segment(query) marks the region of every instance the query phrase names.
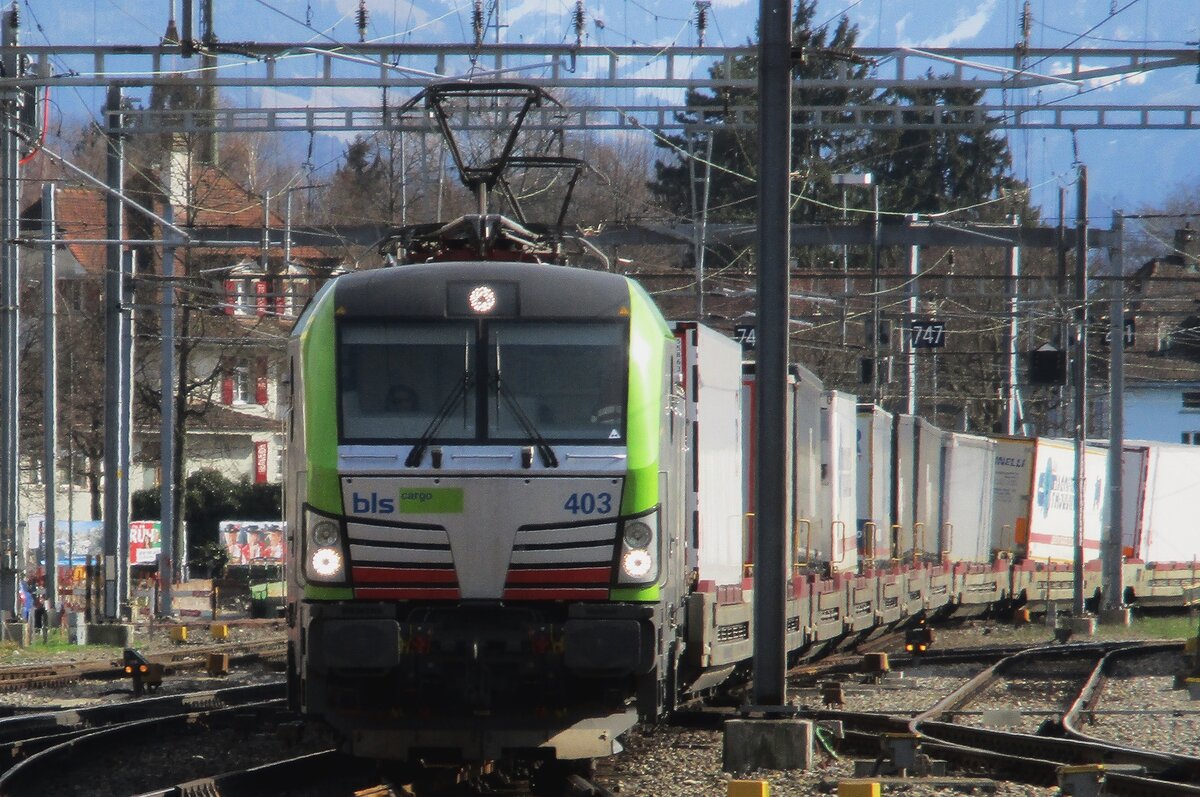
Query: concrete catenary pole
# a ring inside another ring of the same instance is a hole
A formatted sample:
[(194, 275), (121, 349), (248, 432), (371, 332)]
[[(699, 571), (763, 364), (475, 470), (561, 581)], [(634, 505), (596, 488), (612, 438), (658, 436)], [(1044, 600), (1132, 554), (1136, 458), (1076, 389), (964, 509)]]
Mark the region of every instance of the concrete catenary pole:
[(44, 536), (45, 590), (50, 609), (57, 605), (56, 509), (57, 423), (58, 402), (57, 398), (56, 315), (56, 266), (55, 235), (56, 231), (55, 190), (53, 184), (45, 183), (42, 192), (43, 282), (43, 415), (44, 441), (43, 461), (44, 471)]
[(1123, 395), (1125, 335), (1123, 265), (1123, 216), (1120, 211), (1114, 211), (1112, 225), (1115, 240), (1110, 250), (1111, 279), (1110, 286), (1110, 430), (1108, 471), (1109, 493), (1109, 521), (1102, 547), (1102, 598), (1104, 611), (1113, 611), (1122, 608), (1124, 591), (1122, 565), (1123, 529), (1123, 469), (1122, 465), (1124, 440), (1123, 427)]
[(786, 492), (786, 383), (789, 348), (790, 228), (789, 201), (791, 162), (791, 0), (760, 0), (760, 31), (758, 88), (760, 108), (757, 253), (758, 345), (756, 412), (759, 428), (748, 431), (757, 437), (754, 602), (754, 702), (761, 706), (785, 706), (786, 643), (786, 603), (787, 551), (785, 531), (789, 526)]
[[(163, 277), (162, 341), (160, 371), (161, 398), (160, 449), (160, 495), (161, 551), (159, 563), (159, 612), (163, 617), (172, 615), (172, 589), (174, 577), (174, 544), (176, 523), (174, 501), (176, 488), (174, 471), (175, 455), (175, 291), (173, 280), (175, 272), (175, 261), (174, 233), (164, 226), (163, 233), (162, 273)], [(163, 214), (168, 223), (173, 223), (173, 207), (168, 197)]]
[[(0, 102), (4, 118), (0, 156), (0, 221), (3, 233), (0, 243), (0, 271), (3, 345), (0, 351), (3, 357), (3, 386), (0, 416), (3, 472), (0, 478), (0, 610), (15, 612), (17, 600), (16, 581), (20, 560), (20, 547), (18, 535), (19, 507), (19, 317), (20, 313), (19, 262), (19, 143), (17, 135), (18, 95), (15, 89), (9, 88), (0, 93)], [(1, 21), (3, 51), (2, 62), (5, 75), (18, 75), (21, 67), (13, 48), (19, 43), (19, 17), (15, 1), (10, 10), (3, 12)]]
[[(1021, 419), (1019, 409), (1018, 376), (1019, 328), (1019, 317), (1018, 312), (1019, 304), (1020, 246), (1009, 246), (1007, 250), (1008, 276), (1006, 293), (1008, 297), (1009, 310), (1007, 363), (1006, 432), (1009, 436), (1017, 434)], [(1014, 216), (1011, 221), (1017, 227), (1020, 223), (1020, 217)]]
[[(903, 337), (906, 359), (906, 380), (907, 398), (904, 411), (910, 415), (916, 415), (918, 388), (917, 365), (912, 329), (917, 316), (919, 291), (918, 278), (920, 268), (920, 245), (912, 244), (909, 248), (906, 322)], [(915, 223), (917, 216), (908, 217), (910, 223)]]
[(1085, 558), (1086, 476), (1085, 462), (1087, 427), (1087, 284), (1088, 224), (1087, 170), (1085, 165), (1079, 164), (1077, 190), (1075, 286), (1076, 316), (1076, 342), (1073, 365), (1075, 388), (1075, 445), (1074, 492), (1075, 500), (1073, 594), (1072, 610), (1075, 618), (1082, 617), (1084, 612), (1084, 562)]
[(105, 619), (117, 619), (119, 611), (118, 588), (118, 562), (121, 534), (119, 526), (121, 492), (117, 485), (127, 475), (120, 471), (121, 383), (121, 307), (123, 296), (123, 247), (119, 242), (123, 236), (123, 206), (118, 197), (123, 191), (124, 154), (120, 108), (122, 100), (121, 88), (113, 86), (109, 89), (106, 110), (107, 153), (106, 158), (106, 185), (110, 190), (106, 196), (106, 235), (110, 242), (106, 246), (105, 315), (105, 383), (104, 387), (105, 427), (104, 437), (103, 556), (104, 581), (103, 612)]
[(118, 568), (118, 591), (121, 617), (125, 619), (130, 606), (130, 483), (133, 369), (132, 300), (133, 276), (136, 270), (135, 252), (127, 249), (123, 253), (121, 265), (119, 330), (120, 329), (120, 380), (118, 405), (120, 409), (118, 447), (118, 467), (120, 476), (116, 484), (118, 492), (118, 509), (117, 522), (120, 533), (120, 541), (117, 558)]

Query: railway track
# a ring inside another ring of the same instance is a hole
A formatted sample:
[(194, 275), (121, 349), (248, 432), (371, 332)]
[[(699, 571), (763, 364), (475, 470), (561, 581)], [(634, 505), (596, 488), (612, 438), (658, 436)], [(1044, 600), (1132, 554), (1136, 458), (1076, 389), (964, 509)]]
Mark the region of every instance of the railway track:
[[(184, 768), (166, 769), (172, 778), (149, 779), (123, 791), (69, 790), (65, 783), (100, 784), (99, 770), (131, 771), (139, 763), (177, 757), (203, 735), (219, 735), (230, 747), (259, 745), (265, 729), (293, 719), (274, 698), (282, 695), (282, 683), (268, 686), (123, 703), (118, 705), (0, 719), (0, 769), (11, 768), (0, 779), (0, 797), (40, 794), (127, 794), (221, 797), (285, 793), (306, 797), (387, 797), (391, 795), (521, 795), (545, 793), (605, 797), (614, 782), (604, 766), (599, 777), (560, 774), (552, 792), (521, 773), (440, 770), (423, 774), (385, 772), (343, 757), (328, 749), (277, 749), (275, 757), (249, 756), (197, 775)], [(975, 675), (930, 708), (916, 712), (922, 690), (899, 681), (900, 692), (911, 694), (912, 713), (812, 711), (803, 716), (843, 720), (847, 729), (847, 745), (861, 751), (878, 751), (881, 736), (915, 734), (924, 755), (947, 760), (958, 771), (995, 773), (1013, 781), (1053, 785), (1061, 765), (1104, 763), (1105, 795), (1171, 797), (1200, 794), (1200, 759), (1162, 751), (1138, 749), (1096, 736), (1088, 721), (1106, 711), (1101, 705), (1105, 685), (1118, 673), (1140, 671), (1146, 657), (1174, 654), (1181, 646), (1167, 643), (1105, 643), (1002, 650), (970, 648), (946, 650), (909, 662), (898, 655), (893, 661), (935, 673), (941, 664), (985, 658), (997, 662)], [(1060, 685), (1057, 701), (1042, 708), (1025, 701), (1021, 709), (1040, 720), (1024, 733), (965, 724), (979, 714), (980, 698), (994, 703), (1010, 684), (1051, 683)], [(707, 712), (706, 725), (712, 728), (738, 711)], [(870, 690), (888, 691), (888, 685), (863, 685), (857, 698), (867, 703)], [(239, 690), (250, 705), (228, 705)], [(959, 664), (946, 669), (971, 674)]]
[[(1072, 731), (1073, 720), (1092, 702), (1103, 685), (1104, 672), (1113, 660), (1170, 649), (1180, 650), (1180, 644), (1156, 644), (1118, 643), (1106, 645), (1082, 645), (1031, 649), (1005, 658), (908, 723), (908, 730), (919, 738), (922, 749), (965, 765), (984, 766), (992, 770), (1016, 775), (1028, 782), (1056, 784), (1060, 766), (1104, 764), (1105, 795), (1154, 795), (1164, 797), (1179, 795), (1200, 795), (1200, 787), (1189, 785), (1200, 780), (1200, 758), (1119, 745)], [(1021, 733), (944, 721), (996, 685), (1000, 680), (1026, 672), (1038, 661), (1054, 661), (1060, 666), (1081, 655), (1088, 657), (1093, 664), (1081, 679), (1076, 676), (1080, 684), (1068, 707), (1059, 716), (1041, 721), (1037, 733)]]
[(301, 797), (441, 797), (466, 797), (485, 794), (491, 797), (519, 797), (532, 794), (559, 797), (615, 797), (614, 793), (577, 774), (568, 775), (540, 785), (532, 783), (528, 775), (503, 773), (493, 770), (434, 770), (423, 773), (380, 776), (378, 772), (331, 749), (208, 778), (196, 780), (142, 793), (138, 797), (256, 797), (265, 793), (284, 793)]
[[(93, 679), (98, 680), (124, 678), (123, 664), (119, 659), (84, 662), (69, 662), (58, 664), (42, 664), (0, 668), (0, 693), (64, 686), (75, 681)], [(189, 646), (180, 649), (144, 654), (147, 661), (163, 665), (166, 674), (203, 669), (210, 654), (229, 654), (231, 664), (245, 664), (260, 661), (274, 661), (284, 655), (284, 643), (278, 640)]]
[[(1181, 643), (1120, 642), (1045, 646), (1003, 651), (970, 649), (950, 651), (907, 666), (936, 670), (938, 666), (964, 660), (969, 654), (993, 664), (962, 681), (934, 705), (906, 712), (893, 706), (887, 710), (800, 710), (798, 716), (808, 719), (841, 721), (845, 729), (844, 749), (861, 757), (878, 757), (881, 747), (894, 751), (898, 745), (912, 744), (925, 759), (945, 760), (954, 772), (991, 773), (1006, 780), (1044, 786), (1058, 785), (1060, 768), (1103, 765), (1104, 794), (1116, 797), (1175, 797), (1200, 793), (1200, 757), (1130, 745), (1104, 738), (1086, 726), (1093, 716), (1106, 716), (1100, 705), (1105, 685), (1116, 671), (1138, 673), (1147, 658), (1181, 652)], [(681, 728), (718, 730), (727, 719), (743, 716), (738, 709), (694, 711), (679, 717)], [(1022, 701), (1012, 712), (1025, 715), (1015, 731), (978, 725), (983, 711), (994, 712), (1003, 721), (1005, 696)], [(886, 688), (861, 683), (847, 688), (847, 702), (888, 703)], [(903, 679), (892, 694), (902, 703), (919, 701), (919, 688), (904, 694)], [(887, 775), (887, 754), (876, 759), (877, 774)], [(1111, 711), (1118, 716), (1139, 711), (1122, 706)], [(922, 779), (905, 773), (914, 785)], [(1159, 742), (1171, 743), (1160, 733)]]
[(281, 681), (272, 684), (233, 687), (203, 692), (150, 698), (124, 703), (9, 717), (0, 721), (0, 795), (21, 793), (24, 784), (37, 783), (47, 776), (47, 770), (73, 769), (74, 756), (83, 748), (103, 746), (127, 733), (154, 732), (156, 724), (178, 722), (180, 718), (196, 717), (207, 711), (232, 710), (242, 706), (278, 702), (284, 698), (285, 686)]

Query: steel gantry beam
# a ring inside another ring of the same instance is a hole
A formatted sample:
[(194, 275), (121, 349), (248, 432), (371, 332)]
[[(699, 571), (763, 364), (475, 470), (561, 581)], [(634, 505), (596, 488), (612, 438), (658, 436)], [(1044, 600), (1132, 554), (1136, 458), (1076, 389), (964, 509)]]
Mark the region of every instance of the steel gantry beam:
[[(758, 79), (732, 77), (737, 60), (757, 57), (756, 47), (620, 46), (582, 46), (543, 44), (475, 45), (462, 43), (395, 44), (242, 42), (221, 44), (204, 52), (219, 59), (217, 65), (206, 72), (205, 81), (219, 87), (243, 87), (269, 84), (280, 87), (423, 87), (431, 81), (456, 77), (518, 79), (546, 88), (756, 89)], [(1092, 49), (955, 47), (918, 49), (909, 47), (860, 47), (834, 53), (839, 74), (829, 78), (802, 80), (805, 88), (878, 89), (907, 87), (916, 83), (931, 88), (1032, 89), (1056, 86), (1079, 88), (1091, 81), (1184, 66), (1197, 67), (1197, 50), (1190, 48), (1109, 47)], [(16, 53), (36, 63), (71, 64), (71, 69), (52, 76), (54, 85), (85, 87), (120, 83), (123, 88), (176, 84), (200, 72), (198, 60), (185, 59), (180, 45), (22, 45)], [(830, 51), (796, 49), (794, 57), (818, 58)], [(875, 67), (871, 77), (853, 76), (862, 63)], [(0, 86), (17, 82), (11, 78), (0, 80)]]
[[(0, 86), (107, 87), (115, 84), (126, 90), (201, 83), (210, 88), (379, 88), (420, 90), (434, 81), (516, 79), (553, 91), (571, 91), (570, 111), (544, 109), (531, 114), (526, 129), (597, 130), (644, 128), (659, 130), (758, 129), (759, 109), (751, 104), (686, 106), (687, 90), (706, 90), (714, 94), (756, 89), (755, 78), (725, 77), (744, 71), (731, 68), (738, 59), (757, 57), (753, 47), (610, 47), (526, 44), (335, 44), (242, 42), (221, 44), (205, 52), (209, 66), (185, 57), (179, 45), (59, 46), (19, 46), (11, 49), (37, 66), (23, 78), (0, 78)], [(1200, 126), (1200, 106), (1080, 102), (1072, 95), (1085, 89), (1158, 70), (1199, 66), (1196, 49), (1100, 48), (1096, 49), (864, 47), (834, 54), (835, 77), (795, 81), (797, 89), (915, 89), (1040, 90), (1046, 100), (1034, 104), (916, 105), (797, 106), (792, 116), (794, 129), (936, 128), (963, 129), (995, 126), (1016, 129), (1193, 129)], [(150, 132), (214, 132), (429, 130), (429, 122), (418, 114), (401, 114), (396, 107), (339, 107), (226, 108), (214, 113), (130, 109), (129, 124)], [(875, 67), (868, 78), (853, 75), (860, 63)], [(792, 55), (817, 58), (830, 52), (797, 50)]]
[[(890, 105), (867, 103), (850, 106), (803, 106), (792, 111), (792, 130), (828, 130), (919, 129), (963, 130), (996, 127), (1011, 129), (1150, 130), (1200, 129), (1200, 105), (1033, 105), (1025, 104), (960, 106), (934, 105)], [(132, 109), (127, 114), (133, 126), (164, 133), (367, 132), (386, 130), (425, 134), (437, 131), (424, 116), (376, 106), (349, 106), (334, 108), (292, 107), (260, 108), (224, 108), (217, 111)], [(665, 132), (724, 130), (757, 131), (760, 111), (757, 106), (669, 105), (620, 106), (593, 104), (585, 100), (568, 109), (538, 108), (529, 111), (523, 129), (531, 131), (584, 131), (646, 129)], [(493, 126), (465, 117), (455, 128), (466, 132), (490, 130)]]

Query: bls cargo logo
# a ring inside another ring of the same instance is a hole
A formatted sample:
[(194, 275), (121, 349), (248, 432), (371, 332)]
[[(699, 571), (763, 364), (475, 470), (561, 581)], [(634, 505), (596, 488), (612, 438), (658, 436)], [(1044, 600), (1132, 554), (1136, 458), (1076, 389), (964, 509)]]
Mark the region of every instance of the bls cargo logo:
[(396, 498), (374, 492), (361, 494), (354, 491), (351, 496), (351, 513), (359, 515), (424, 514), (462, 514), (464, 506), (463, 488), (446, 488), (423, 487), (419, 488), (401, 488)]
[(354, 492), (351, 501), (351, 513), (356, 514), (391, 514), (395, 512), (395, 502), (391, 497), (381, 496), (374, 492), (364, 495)]

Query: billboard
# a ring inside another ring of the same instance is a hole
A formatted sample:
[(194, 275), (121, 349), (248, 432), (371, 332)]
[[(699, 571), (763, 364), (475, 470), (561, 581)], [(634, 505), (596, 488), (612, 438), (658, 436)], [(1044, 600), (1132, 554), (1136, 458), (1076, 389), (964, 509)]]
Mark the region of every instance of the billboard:
[[(103, 553), (103, 522), (90, 520), (67, 520), (57, 519), (55, 525), (55, 546), (57, 562), (63, 565), (68, 564), (68, 555), (73, 554), (70, 565), (81, 565), (86, 564), (88, 556), (100, 557)], [(44, 564), (44, 531), (45, 519), (41, 516), (34, 516), (27, 519), (28, 560), (39, 565)]]
[(231, 520), (219, 522), (219, 534), (221, 542), (229, 556), (228, 565), (244, 565), (252, 563), (282, 563), (285, 549), (286, 525), (283, 521), (248, 521)]
[(161, 521), (132, 521), (130, 525), (129, 540), (129, 564), (152, 564), (157, 562), (162, 549)]
[[(104, 553), (103, 538), (103, 521), (81, 521), (55, 520), (55, 546), (57, 562), (63, 565), (68, 564), (68, 558), (71, 554), (71, 565), (86, 564), (88, 556), (99, 557)], [(129, 563), (136, 565), (155, 564), (161, 551), (161, 521), (131, 521), (129, 532)], [(28, 560), (40, 565), (44, 564), (44, 516), (29, 517), (27, 525), (29, 553)]]

